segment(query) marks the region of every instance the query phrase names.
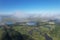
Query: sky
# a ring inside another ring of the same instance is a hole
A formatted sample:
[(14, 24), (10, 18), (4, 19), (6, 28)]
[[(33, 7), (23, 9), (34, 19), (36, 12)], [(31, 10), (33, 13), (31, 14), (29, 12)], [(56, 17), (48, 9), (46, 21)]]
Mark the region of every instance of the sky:
[(41, 13), (43, 14), (48, 13), (60, 13), (60, 0), (0, 0), (0, 14), (12, 14), (16, 12), (20, 12), (31, 13), (36, 13), (34, 14)]

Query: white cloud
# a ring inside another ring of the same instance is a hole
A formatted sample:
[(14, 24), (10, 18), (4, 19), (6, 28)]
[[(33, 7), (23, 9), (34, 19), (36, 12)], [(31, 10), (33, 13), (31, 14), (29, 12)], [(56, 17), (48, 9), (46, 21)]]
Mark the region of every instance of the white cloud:
[[(32, 15), (34, 17), (47, 17), (51, 18), (49, 17), (53, 18), (58, 16), (59, 15), (60, 15), (59, 13), (60, 13), (59, 11), (49, 11), (43, 10), (41, 11), (31, 11), (29, 12), (25, 11), (27, 12), (22, 11), (18, 11), (14, 12), (13, 16), (20, 18), (24, 18), (28, 17)], [(59, 17), (60, 17), (60, 16), (59, 16)]]
[(12, 15), (19, 18), (23, 18), (28, 17), (28, 14), (24, 12), (18, 11), (17, 11)]
[[(54, 17), (60, 15), (59, 13), (60, 13), (59, 11), (49, 11), (45, 10), (37, 11), (23, 11), (17, 10), (16, 12), (16, 10), (12, 12), (5, 12), (10, 15), (11, 13), (11, 15), (19, 18), (23, 18), (27, 17), (31, 15), (35, 17), (38, 17), (36, 16), (41, 17), (39, 16), (46, 17)], [(0, 14), (4, 14), (4, 12), (0, 12)]]

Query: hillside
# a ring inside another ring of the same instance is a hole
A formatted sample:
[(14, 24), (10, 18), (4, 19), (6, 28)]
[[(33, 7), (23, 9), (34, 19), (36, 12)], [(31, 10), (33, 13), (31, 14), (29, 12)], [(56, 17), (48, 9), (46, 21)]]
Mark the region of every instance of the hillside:
[[(30, 26), (15, 26), (12, 28), (16, 31), (20, 32), (22, 34), (26, 34), (32, 37), (33, 39), (38, 40), (45, 40), (46, 39), (47, 40), (44, 35), (46, 33), (48, 33), (46, 34), (54, 40), (59, 40), (60, 38), (60, 30), (59, 32), (60, 28), (60, 25), (56, 24), (53, 24), (55, 25), (51, 25), (50, 28), (48, 24), (48, 26), (44, 25), (38, 27)], [(2, 34), (4, 30), (1, 28), (0, 29), (0, 39), (2, 35)], [(52, 29), (52, 30), (51, 31), (51, 29)]]

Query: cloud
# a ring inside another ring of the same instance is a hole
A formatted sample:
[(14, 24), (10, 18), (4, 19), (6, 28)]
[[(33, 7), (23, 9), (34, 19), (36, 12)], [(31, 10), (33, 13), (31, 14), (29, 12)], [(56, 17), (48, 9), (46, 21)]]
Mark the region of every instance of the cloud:
[(12, 15), (18, 18), (23, 18), (28, 17), (29, 14), (19, 11), (17, 11)]
[[(60, 12), (59, 11), (47, 11), (47, 10), (41, 10), (41, 11), (21, 11), (21, 10), (18, 10), (16, 11), (16, 10), (11, 12), (0, 12), (0, 14), (5, 14), (5, 15), (8, 14), (18, 18), (26, 18), (30, 16), (32, 16), (32, 17), (56, 17), (57, 18), (58, 15), (60, 15)], [(6, 13), (6, 14), (5, 13)], [(60, 16), (59, 17), (60, 17)]]
[[(16, 11), (13, 13), (13, 16), (17, 17), (17, 18), (26, 18), (30, 16), (32, 16), (32, 17), (58, 18), (58, 15), (60, 15), (60, 12), (59, 11), (46, 11), (46, 10), (41, 10), (41, 11), (30, 11), (30, 12), (28, 11), (28, 12), (27, 11), (25, 12), (25, 11)], [(59, 17), (60, 17), (60, 16)]]

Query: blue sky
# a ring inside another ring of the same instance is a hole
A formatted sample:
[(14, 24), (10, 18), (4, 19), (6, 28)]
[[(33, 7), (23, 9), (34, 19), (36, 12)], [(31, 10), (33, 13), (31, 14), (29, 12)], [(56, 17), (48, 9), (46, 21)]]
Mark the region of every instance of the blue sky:
[(12, 13), (16, 11), (20, 11), (30, 13), (38, 13), (42, 11), (43, 12), (59, 12), (60, 10), (60, 0), (0, 0), (0, 14), (3, 13), (4, 14), (8, 14)]

